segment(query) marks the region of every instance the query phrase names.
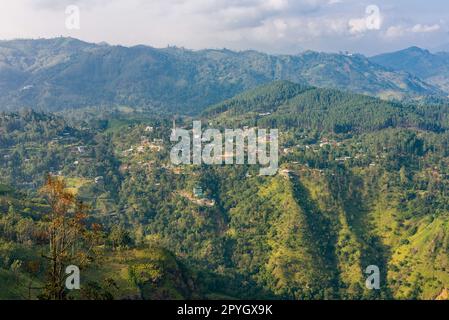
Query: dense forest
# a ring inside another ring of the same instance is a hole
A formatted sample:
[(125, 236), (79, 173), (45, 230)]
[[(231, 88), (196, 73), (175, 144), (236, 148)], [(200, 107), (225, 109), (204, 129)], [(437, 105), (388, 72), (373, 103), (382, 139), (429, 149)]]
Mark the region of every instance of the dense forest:
[[(280, 132), (280, 168), (276, 176), (258, 176), (258, 165), (211, 166), (201, 165), (174, 166), (170, 161), (170, 133), (173, 126), (190, 128), (193, 117), (158, 114), (127, 108), (90, 108), (53, 114), (27, 110), (0, 114), (0, 299), (208, 299), (447, 299), (449, 287), (449, 127), (448, 106), (445, 102), (397, 103), (361, 95), (279, 81), (245, 92), (206, 109), (199, 117), (206, 128), (278, 128)], [(62, 266), (73, 264), (81, 267), (82, 290), (68, 291), (61, 286), (61, 275), (50, 271), (55, 264)], [(370, 265), (377, 265), (381, 272), (381, 290), (367, 290), (365, 268)], [(71, 250), (51, 253), (61, 232), (68, 235)], [(71, 225), (66, 231), (61, 225)]]

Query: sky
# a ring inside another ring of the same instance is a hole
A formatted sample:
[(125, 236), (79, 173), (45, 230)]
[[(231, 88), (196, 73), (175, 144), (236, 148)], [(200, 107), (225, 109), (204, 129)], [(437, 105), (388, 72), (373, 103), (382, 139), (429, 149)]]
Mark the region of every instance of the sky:
[(235, 50), (246, 50), (250, 49), (277, 54), (294, 54), (306, 50), (333, 52), (346, 51), (370, 55), (402, 49), (411, 46), (417, 46), (433, 50), (442, 49), (449, 50), (449, 1), (444, 0), (253, 0), (0, 0), (0, 39), (33, 38), (49, 38), (61, 36), (70, 36), (90, 42), (104, 42), (129, 46), (141, 44), (156, 47), (178, 46), (191, 49), (224, 48)]

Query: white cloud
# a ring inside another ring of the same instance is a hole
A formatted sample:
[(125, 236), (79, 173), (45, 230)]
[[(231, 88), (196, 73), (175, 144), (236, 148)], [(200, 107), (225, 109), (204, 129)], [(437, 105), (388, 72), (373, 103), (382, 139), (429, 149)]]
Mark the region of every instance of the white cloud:
[[(398, 10), (389, 5), (389, 0), (376, 0), (382, 10), (378, 20), (370, 0), (149, 0), (2, 0), (0, 4), (0, 39), (70, 36), (93, 42), (105, 41), (114, 44), (130, 45), (145, 44), (160, 47), (171, 45), (183, 46), (194, 49), (209, 48), (253, 49), (288, 53), (297, 52), (300, 47), (321, 50), (349, 50), (370, 51), (370, 47), (378, 50), (383, 40), (386, 45), (391, 44), (391, 40), (407, 34), (418, 38), (420, 34), (447, 29), (447, 25), (437, 19), (443, 17), (444, 10), (440, 10), (442, 14), (424, 18), (418, 10), (416, 17), (410, 11), (401, 19), (404, 9), (412, 10), (413, 6), (402, 7)], [(65, 6), (72, 4), (80, 6), (81, 30), (66, 30), (65, 25)], [(397, 22), (382, 32), (368, 32), (372, 30), (382, 30), (384, 18), (386, 22), (401, 21), (404, 25)], [(439, 25), (425, 24), (417, 24), (421, 21), (436, 21)], [(427, 0), (432, 3), (438, 0)]]
[(403, 36), (407, 31), (408, 30), (404, 27), (399, 25), (395, 26), (390, 26), (385, 33), (386, 37), (390, 38), (394, 38)]
[(441, 27), (439, 24), (429, 25), (417, 24), (413, 26), (398, 25), (390, 26), (387, 30), (385, 34), (386, 37), (391, 38), (396, 38), (401, 37), (415, 33), (428, 33), (440, 31)]
[(269, 9), (278, 10), (282, 10), (287, 8), (288, 6), (288, 0), (269, 0), (262, 5)]
[[(192, 48), (213, 47), (221, 47), (225, 46), (237, 49), (246, 46), (257, 48), (260, 43), (264, 44), (274, 40), (301, 33), (307, 35), (316, 34), (317, 30), (322, 28), (319, 23), (302, 23), (302, 30), (290, 30), (295, 26), (290, 22), (297, 19), (309, 22), (320, 21), (322, 17), (310, 17), (308, 16), (336, 1), (328, 0), (155, 0), (150, 1), (139, 0), (16, 0), (12, 2), (0, 1), (0, 38), (25, 37), (33, 38), (37, 37), (72, 36), (96, 42), (105, 41), (113, 44), (117, 43), (128, 45), (143, 43), (161, 47), (171, 43)], [(66, 30), (65, 25), (65, 6), (72, 4), (80, 6), (81, 26), (80, 31)], [(292, 39), (284, 39), (290, 46)], [(266, 33), (263, 38), (262, 30)]]
[(425, 33), (439, 31), (441, 28), (439, 24), (429, 25), (428, 25), (417, 24), (411, 28), (411, 32), (418, 33)]
[(348, 23), (349, 27), (349, 31), (353, 34), (362, 33), (368, 30), (367, 28), (366, 19), (364, 18), (358, 18), (356, 19), (350, 19)]

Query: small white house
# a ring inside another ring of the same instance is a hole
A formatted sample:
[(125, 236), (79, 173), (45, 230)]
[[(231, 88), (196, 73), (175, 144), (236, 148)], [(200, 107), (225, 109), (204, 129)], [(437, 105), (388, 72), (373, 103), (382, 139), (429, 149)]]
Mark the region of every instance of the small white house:
[(84, 146), (79, 146), (78, 145), (77, 150), (79, 153), (84, 153), (86, 151), (86, 147)]
[(95, 177), (94, 182), (97, 184), (103, 183), (104, 182), (104, 178), (101, 176), (97, 176), (99, 177)]

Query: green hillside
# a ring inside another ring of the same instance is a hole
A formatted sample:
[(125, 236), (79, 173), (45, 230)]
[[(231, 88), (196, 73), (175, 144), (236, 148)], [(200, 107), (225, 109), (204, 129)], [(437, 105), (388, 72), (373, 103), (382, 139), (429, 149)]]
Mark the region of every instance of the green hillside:
[[(86, 236), (77, 247), (82, 257), (90, 257), (82, 266), (82, 291), (64, 293), (63, 298), (86, 299), (392, 299), (434, 299), (443, 297), (449, 288), (448, 269), (449, 160), (448, 107), (443, 104), (408, 104), (392, 103), (361, 95), (279, 81), (249, 91), (210, 107), (201, 117), (205, 128), (240, 128), (254, 126), (280, 129), (280, 169), (274, 177), (258, 176), (258, 165), (219, 166), (174, 166), (170, 160), (172, 118), (122, 109), (113, 112), (58, 115), (34, 112), (4, 113), (0, 115), (0, 275), (3, 286), (1, 299), (45, 298), (49, 267), (42, 255), (49, 252), (49, 196), (40, 189), (46, 183), (45, 174), (65, 182), (64, 191), (86, 204), (83, 228)], [(381, 290), (369, 290), (365, 287), (366, 267), (377, 265), (381, 272)], [(193, 118), (177, 116), (175, 125), (188, 128)]]

